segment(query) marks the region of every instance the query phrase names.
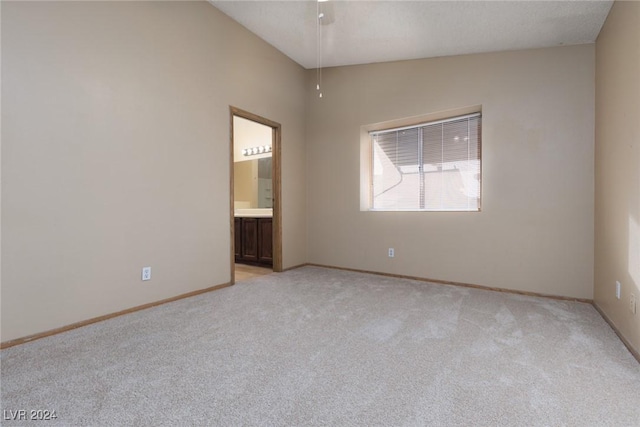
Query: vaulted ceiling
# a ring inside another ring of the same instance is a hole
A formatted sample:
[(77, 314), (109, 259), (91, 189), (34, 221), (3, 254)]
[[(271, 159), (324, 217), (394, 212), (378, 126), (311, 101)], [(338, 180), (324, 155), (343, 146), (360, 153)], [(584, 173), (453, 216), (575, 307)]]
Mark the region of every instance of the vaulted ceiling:
[[(464, 1), (372, 1), (360, 0), (319, 2), (303, 0), (277, 1), (209, 0), (214, 6), (269, 43), (307, 69), (316, 68), (319, 63), (324, 67), (359, 64), (465, 54), (590, 43), (595, 41), (612, 5), (613, 1), (586, 1), (582, 0), (564, 1), (486, 1), (482, 0)], [(317, 20), (318, 13), (323, 13), (323, 19)]]

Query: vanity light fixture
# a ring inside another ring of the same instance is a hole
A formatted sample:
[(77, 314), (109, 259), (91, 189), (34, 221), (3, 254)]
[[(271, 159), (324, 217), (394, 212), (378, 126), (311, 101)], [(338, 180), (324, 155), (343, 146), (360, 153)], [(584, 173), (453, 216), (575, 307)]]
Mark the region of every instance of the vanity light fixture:
[(245, 156), (250, 156), (254, 155), (267, 153), (272, 152), (272, 147), (270, 146), (265, 145), (263, 146), (259, 146), (250, 148), (246, 148), (242, 150), (242, 154)]

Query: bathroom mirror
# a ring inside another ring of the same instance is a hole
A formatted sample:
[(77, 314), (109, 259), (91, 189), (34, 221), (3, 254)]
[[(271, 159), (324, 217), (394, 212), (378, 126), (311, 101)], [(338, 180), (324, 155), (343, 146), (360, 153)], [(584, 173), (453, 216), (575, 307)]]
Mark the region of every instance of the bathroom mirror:
[(272, 179), (272, 157), (265, 157), (263, 158), (240, 161), (234, 163), (234, 209), (240, 209), (273, 208)]

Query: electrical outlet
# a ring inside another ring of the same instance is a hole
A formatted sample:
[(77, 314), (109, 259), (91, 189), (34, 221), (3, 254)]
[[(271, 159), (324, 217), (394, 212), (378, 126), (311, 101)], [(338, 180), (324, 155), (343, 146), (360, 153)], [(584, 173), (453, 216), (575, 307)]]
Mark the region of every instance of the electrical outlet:
[(391, 259), (392, 258), (396, 255), (395, 254), (394, 248), (389, 248), (388, 251), (388, 255)]
[(621, 283), (618, 281), (616, 281), (616, 298), (619, 299), (621, 298)]
[(150, 280), (151, 278), (151, 267), (143, 267), (142, 272), (142, 280), (145, 281)]
[(631, 312), (635, 315), (636, 313), (636, 299), (634, 294), (631, 294), (630, 297), (630, 303), (629, 308)]

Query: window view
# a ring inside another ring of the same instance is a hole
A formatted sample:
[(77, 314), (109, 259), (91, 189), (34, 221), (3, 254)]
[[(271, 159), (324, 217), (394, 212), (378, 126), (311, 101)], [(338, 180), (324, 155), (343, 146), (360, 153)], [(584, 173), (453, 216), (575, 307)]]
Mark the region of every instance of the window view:
[(408, 127), (370, 132), (372, 144), (372, 210), (476, 211), (480, 210), (481, 182), (481, 114), (477, 113)]

